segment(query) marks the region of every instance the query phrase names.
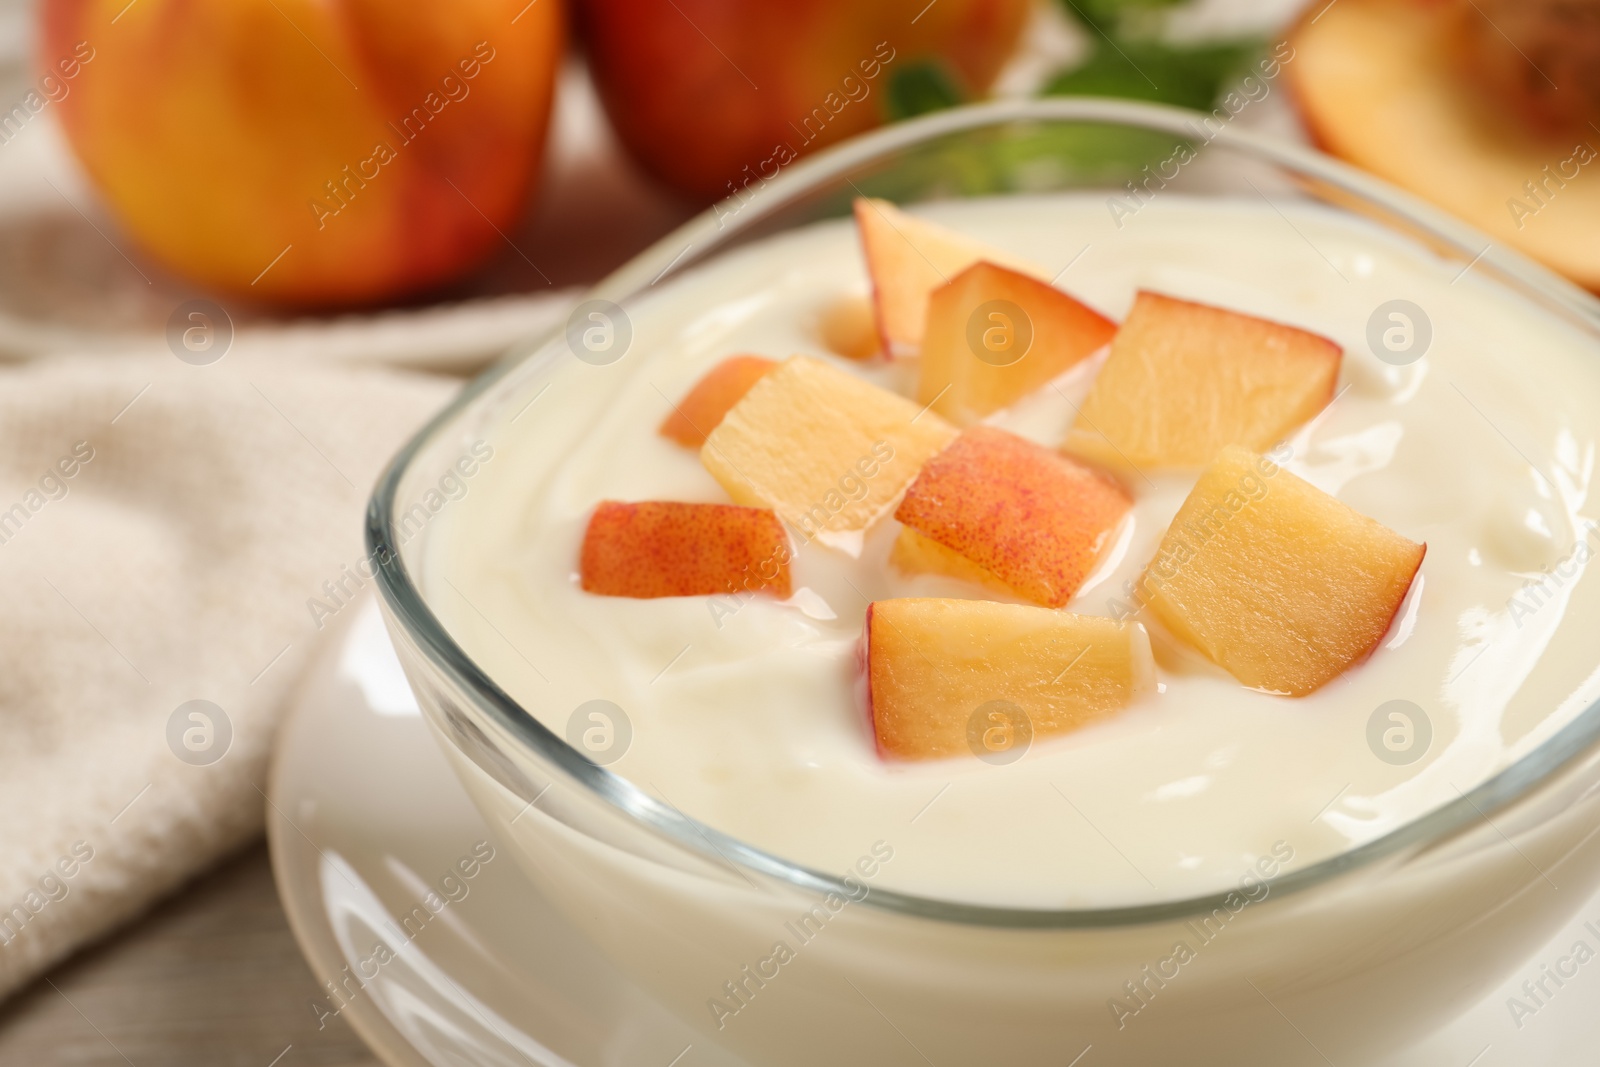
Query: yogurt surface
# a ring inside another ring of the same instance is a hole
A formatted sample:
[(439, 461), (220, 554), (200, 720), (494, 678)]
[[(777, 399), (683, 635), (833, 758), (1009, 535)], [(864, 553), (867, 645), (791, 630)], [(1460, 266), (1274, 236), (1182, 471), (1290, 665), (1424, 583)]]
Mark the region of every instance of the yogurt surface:
[[(425, 593), (458, 643), (513, 697), (561, 736), (581, 704), (606, 699), (623, 710), (632, 738), (610, 768), (686, 814), (792, 862), (839, 874), (879, 840), (894, 848), (875, 885), (965, 902), (1046, 908), (1114, 906), (1186, 897), (1231, 887), (1265, 855), (1299, 869), (1388, 832), (1455, 798), (1539, 743), (1600, 696), (1600, 596), (1585, 575), (1599, 544), (1588, 496), (1600, 423), (1600, 354), (1590, 338), (1487, 282), (1373, 227), (1321, 208), (1162, 195), (1117, 228), (1099, 196), (1055, 196), (932, 204), (918, 212), (1058, 272), (1057, 285), (1117, 320), (1141, 287), (1288, 323), (1329, 336), (1345, 348), (1337, 399), (1275, 453), (1286, 468), (1428, 549), (1418, 580), (1372, 659), (1300, 700), (1252, 692), (1147, 622), (1155, 645), (1161, 688), (1122, 715), (1061, 738), (1038, 740), (1020, 761), (999, 766), (973, 759), (887, 764), (876, 755), (858, 689), (857, 645), (868, 600), (905, 596), (998, 597), (957, 580), (900, 575), (886, 561), (899, 524), (887, 517), (868, 531), (858, 557), (818, 543), (796, 547), (793, 597), (624, 599), (582, 593), (575, 570), (587, 516), (601, 499), (727, 502), (696, 454), (655, 434), (671, 407), (710, 366), (735, 353), (818, 356), (907, 396), (915, 393), (914, 361), (857, 363), (828, 354), (819, 325), (830, 307), (869, 290), (854, 228), (842, 219), (750, 245), (655, 287), (627, 308), (634, 337), (621, 360), (592, 366), (565, 350), (536, 366), (484, 435), (494, 454), (428, 528), (421, 579)], [(1129, 473), (1134, 514), (1067, 611), (1114, 615), (1199, 472)], [(987, 421), (1051, 446), (1063, 440), (1104, 353)], [(1395, 360), (1425, 327), (1431, 337), (1422, 356), (1397, 366), (1375, 357), (1368, 333)]]

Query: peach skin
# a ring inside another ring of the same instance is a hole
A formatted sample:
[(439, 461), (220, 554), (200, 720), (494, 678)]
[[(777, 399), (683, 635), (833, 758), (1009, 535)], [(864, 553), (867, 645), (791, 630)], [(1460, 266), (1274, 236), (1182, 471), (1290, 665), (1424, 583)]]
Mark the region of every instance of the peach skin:
[[(970, 427), (924, 466), (895, 513), (910, 543), (895, 546), (895, 562), (906, 570), (925, 566), (956, 577), (974, 577), (974, 570), (1020, 597), (1050, 607), (1062, 607), (1071, 600), (1132, 503), (1127, 493), (1107, 476), (1027, 440), (984, 424)], [(933, 542), (966, 563), (967, 567), (951, 567), (919, 541)]]
[(789, 542), (781, 523), (770, 510), (719, 504), (664, 502), (623, 503), (605, 500), (596, 509), (587, 527), (580, 554), (580, 587), (598, 595), (640, 598), (711, 595), (764, 590), (784, 599), (791, 593)]

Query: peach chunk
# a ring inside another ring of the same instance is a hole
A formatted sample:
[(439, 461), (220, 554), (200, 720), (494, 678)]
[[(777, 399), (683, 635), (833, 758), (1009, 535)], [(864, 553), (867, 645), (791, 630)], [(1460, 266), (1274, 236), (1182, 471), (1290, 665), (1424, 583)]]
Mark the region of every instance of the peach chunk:
[(1019, 595), (993, 574), (974, 563), (966, 557), (936, 541), (923, 536), (909, 526), (904, 526), (891, 547), (890, 563), (906, 574), (935, 574), (971, 582), (1011, 596)]
[(979, 259), (1010, 266), (1029, 274), (1044, 275), (1043, 270), (973, 239), (907, 213), (887, 201), (876, 199), (856, 199), (854, 213), (872, 287), (877, 323), (884, 353), (892, 357), (914, 354), (921, 344), (929, 293)]
[(758, 380), (779, 365), (777, 361), (751, 355), (737, 355), (725, 359), (704, 375), (676, 405), (659, 429), (661, 435), (686, 446), (697, 448), (703, 444), (708, 434), (719, 425), (726, 414)]
[(1118, 325), (1054, 286), (1010, 269), (980, 260), (935, 290), (930, 296), (922, 346), (918, 399), (958, 425), (967, 425), (1009, 405), (1053, 379), (1110, 341)]
[(858, 361), (868, 360), (879, 354), (881, 342), (877, 332), (873, 305), (870, 298), (862, 296), (846, 296), (835, 301), (820, 313), (817, 325), (820, 338), (830, 352)]
[(1110, 355), (1083, 404), (1065, 447), (1108, 463), (1126, 462), (1141, 467), (1203, 467), (1229, 444), (1263, 451), (1313, 416), (1331, 400), (1343, 350), (1334, 342), (1303, 330), (1227, 310), (1142, 291), (1112, 343)]
[(975, 577), (918, 541), (932, 542), (1015, 595), (1052, 608), (1068, 604), (1098, 559), (1108, 539), (1132, 504), (1127, 492), (1106, 476), (1028, 440), (989, 426), (976, 425), (962, 432), (953, 443), (923, 467), (894, 515), (915, 539), (895, 546), (893, 559), (904, 570), (926, 569), (959, 577)]
[(824, 542), (848, 549), (858, 548), (861, 532), (888, 511), (927, 459), (950, 442), (956, 431), (931, 411), (819, 360), (795, 356), (761, 379), (712, 432), (701, 451), (702, 463), (738, 504), (772, 508), (807, 540), (820, 536)]
[(1206, 470), (1178, 512), (1138, 587), (1138, 596), (1171, 631), (1252, 688), (1296, 696), (1307, 695), (1371, 653), (1386, 634), (1418, 572), (1426, 550), (1260, 456), (1231, 446)]
[(581, 586), (585, 591), (601, 595), (640, 598), (713, 595), (767, 589), (782, 599), (791, 595), (790, 547), (783, 527), (773, 511), (732, 505), (651, 501), (635, 503), (601, 502), (587, 526), (580, 557)]
[(1148, 637), (1142, 626), (1101, 617), (1077, 615), (1030, 606), (960, 599), (915, 598), (878, 601), (869, 605), (865, 626), (865, 661), (871, 724), (880, 755), (916, 761), (967, 753), (1005, 763), (1008, 751), (1024, 749), (1032, 738), (1068, 732), (1127, 707), (1138, 695), (1154, 687), (1155, 670)]

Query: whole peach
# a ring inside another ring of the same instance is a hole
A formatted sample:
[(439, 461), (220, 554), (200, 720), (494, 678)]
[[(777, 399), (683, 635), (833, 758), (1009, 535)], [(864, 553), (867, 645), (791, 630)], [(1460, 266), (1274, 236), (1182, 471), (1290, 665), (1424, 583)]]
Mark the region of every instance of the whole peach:
[(58, 112), (72, 147), (122, 227), (157, 261), (205, 288), (283, 304), (334, 305), (378, 301), (438, 286), (483, 261), (524, 207), (539, 168), (565, 28), (560, 0), (453, 0), (449, 5), (413, 5), (390, 0), (234, 0), (228, 3), (156, 0), (46, 0), (41, 61), (64, 76), (63, 57), (76, 61)]
[(1030, 8), (1030, 0), (793, 0), (781, 4), (733, 0), (579, 0), (577, 6), (593, 71), (610, 119), (632, 154), (661, 179), (698, 200), (723, 198), (767, 177), (803, 153), (883, 122), (885, 87), (898, 72), (933, 61), (969, 95), (984, 92), (1014, 49)]

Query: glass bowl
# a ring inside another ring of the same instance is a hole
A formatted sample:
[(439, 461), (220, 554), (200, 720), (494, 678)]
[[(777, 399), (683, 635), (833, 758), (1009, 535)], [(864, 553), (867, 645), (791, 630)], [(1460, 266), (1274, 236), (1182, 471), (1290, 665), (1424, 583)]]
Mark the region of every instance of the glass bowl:
[[(529, 401), (528, 382), (549, 361), (574, 358), (566, 332), (522, 345), (471, 385), (399, 453), (376, 488), (366, 528), (388, 626), (429, 724), (485, 817), (543, 892), (624, 969), (712, 1041), (757, 1063), (1010, 1064), (1145, 1064), (1166, 1056), (1200, 1064), (1364, 1062), (1421, 1037), (1470, 1005), (1573, 915), (1600, 877), (1600, 836), (1590, 835), (1600, 803), (1600, 706), (1591, 706), (1504, 770), (1452, 801), (1361, 846), (1296, 870), (1204, 897), (1109, 908), (1046, 910), (984, 906), (877, 889), (767, 853), (691, 818), (584, 756), (509, 696), (450, 636), (420, 585), (430, 517), (413, 503), (450, 476), (465, 450)], [(863, 136), (754, 181), (599, 283), (573, 318), (580, 331), (660, 282), (761, 237), (848, 213), (856, 195), (906, 202), (1072, 189), (1122, 195), (1151, 176), (1192, 196), (1271, 193), (1354, 215), (1469, 271), (1600, 345), (1600, 301), (1419, 201), (1313, 151), (1237, 130), (1217, 117), (1134, 103), (1080, 99), (1010, 102), (952, 110)], [(1196, 150), (1196, 160), (1168, 175), (1162, 164), (1180, 144)]]

